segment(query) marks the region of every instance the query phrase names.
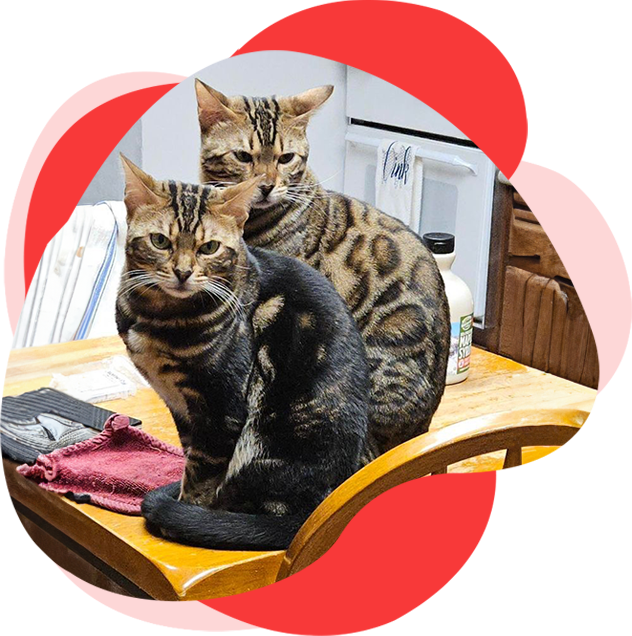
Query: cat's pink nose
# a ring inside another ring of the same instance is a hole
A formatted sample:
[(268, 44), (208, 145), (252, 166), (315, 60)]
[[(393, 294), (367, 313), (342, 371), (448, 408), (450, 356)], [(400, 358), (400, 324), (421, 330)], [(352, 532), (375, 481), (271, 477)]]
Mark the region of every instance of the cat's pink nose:
[(192, 270), (181, 270), (177, 268), (174, 268), (174, 273), (180, 282), (183, 283), (192, 275)]
[(276, 186), (272, 185), (260, 185), (260, 190), (262, 194), (264, 199), (269, 195), (274, 188)]

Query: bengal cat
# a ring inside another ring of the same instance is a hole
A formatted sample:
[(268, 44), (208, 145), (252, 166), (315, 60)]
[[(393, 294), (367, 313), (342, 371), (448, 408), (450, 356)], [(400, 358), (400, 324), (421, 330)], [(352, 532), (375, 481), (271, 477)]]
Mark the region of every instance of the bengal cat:
[(141, 506), (145, 518), (165, 536), (182, 542), (209, 548), (266, 549), (286, 548), (302, 523), (329, 493), (359, 468), (367, 437), (369, 376), (362, 338), (346, 305), (326, 278), (300, 261), (258, 248), (248, 249), (242, 236), (252, 199), (259, 187), (257, 179), (224, 189), (155, 180), (124, 158), (128, 228), (125, 265), (117, 305), (117, 327), (132, 360), (169, 407), (185, 452), (186, 461), (183, 481), (149, 493)]
[(433, 256), (415, 233), (397, 220), (363, 202), (323, 188), (307, 166), (309, 147), (306, 131), (311, 115), (331, 96), (333, 86), (322, 86), (291, 97), (228, 97), (196, 79), (199, 123), (201, 131), (200, 179), (204, 184), (229, 185), (262, 175), (262, 181), (243, 234), (249, 245), (267, 248), (301, 259), (325, 275), (346, 301), (362, 333), (369, 361), (372, 390), (369, 417), (370, 445), (367, 460), (427, 430), (444, 390), (450, 339), (449, 311), (443, 283)]

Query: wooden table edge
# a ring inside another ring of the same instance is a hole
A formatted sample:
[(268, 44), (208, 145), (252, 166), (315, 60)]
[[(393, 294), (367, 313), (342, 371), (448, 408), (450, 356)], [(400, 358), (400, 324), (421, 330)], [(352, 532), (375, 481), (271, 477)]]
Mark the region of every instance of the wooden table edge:
[[(79, 505), (38, 487), (35, 483), (21, 477), (15, 470), (16, 463), (4, 459), (8, 490), (13, 497), (59, 531), (67, 536), (153, 598), (164, 600), (201, 600), (249, 591), (274, 582), (285, 552), (253, 553), (253, 557), (207, 567), (208, 571), (198, 577), (169, 576), (168, 565), (143, 553), (140, 549), (83, 511)], [(10, 360), (5, 381), (5, 393), (8, 385), (18, 384), (19, 370), (25, 372), (26, 377), (32, 377), (33, 365), (38, 365), (40, 355), (36, 348), (11, 352), (16, 368), (12, 369)], [(122, 346), (114, 336), (92, 341), (90, 346), (91, 356), (97, 351), (104, 351), (106, 356), (115, 354)], [(86, 351), (86, 340), (73, 343), (46, 346), (58, 352), (78, 353)], [(590, 396), (578, 396), (578, 402), (567, 405), (591, 411), (596, 393)], [(514, 362), (516, 371), (529, 368)]]
[[(264, 553), (253, 553), (252, 558), (246, 558), (238, 562), (218, 565), (215, 569), (200, 575), (199, 579), (193, 577), (194, 583), (179, 584), (168, 576), (167, 568), (157, 561), (153, 561), (122, 538), (81, 511), (79, 504), (74, 504), (58, 494), (44, 490), (34, 482), (19, 475), (15, 469), (16, 463), (3, 457), (3, 463), (8, 491), (12, 498), (43, 519), (62, 534), (79, 545), (154, 599), (171, 601), (188, 600), (200, 600), (225, 596), (236, 593), (235, 582), (229, 579), (242, 579), (243, 587), (238, 591), (249, 591), (274, 582), (285, 551), (272, 551)], [(248, 584), (248, 573), (261, 569), (269, 561), (269, 566), (257, 577), (252, 577), (252, 584)]]

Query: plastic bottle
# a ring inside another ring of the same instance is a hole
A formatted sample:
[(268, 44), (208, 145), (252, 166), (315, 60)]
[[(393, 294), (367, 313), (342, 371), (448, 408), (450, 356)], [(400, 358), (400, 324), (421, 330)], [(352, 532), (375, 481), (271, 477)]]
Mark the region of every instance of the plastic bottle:
[(473, 330), (473, 298), (470, 290), (464, 281), (452, 272), (451, 268), (456, 258), (455, 247), (455, 238), (453, 234), (435, 232), (423, 234), (423, 241), (433, 254), (438, 264), (444, 282), (450, 310), (451, 332), (451, 341), (446, 384), (455, 384), (466, 379), (469, 373), (471, 349)]

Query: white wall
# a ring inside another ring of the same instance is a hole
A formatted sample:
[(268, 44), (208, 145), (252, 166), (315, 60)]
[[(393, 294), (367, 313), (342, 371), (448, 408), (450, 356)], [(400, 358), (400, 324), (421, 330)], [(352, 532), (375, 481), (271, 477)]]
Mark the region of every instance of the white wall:
[(345, 148), (346, 117), (345, 113), (346, 93), (346, 66), (326, 59), (303, 54), (279, 51), (269, 51), (242, 55), (225, 60), (201, 70), (178, 85), (150, 109), (142, 118), (143, 169), (153, 176), (163, 179), (170, 178), (194, 183), (198, 181), (199, 132), (194, 85), (195, 77), (228, 95), (241, 94), (253, 96), (290, 95), (322, 84), (333, 84), (335, 88), (333, 95), (313, 119), (308, 129), (310, 144), (310, 165), (320, 180), (325, 180), (324, 187), (342, 191)]

